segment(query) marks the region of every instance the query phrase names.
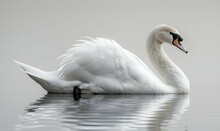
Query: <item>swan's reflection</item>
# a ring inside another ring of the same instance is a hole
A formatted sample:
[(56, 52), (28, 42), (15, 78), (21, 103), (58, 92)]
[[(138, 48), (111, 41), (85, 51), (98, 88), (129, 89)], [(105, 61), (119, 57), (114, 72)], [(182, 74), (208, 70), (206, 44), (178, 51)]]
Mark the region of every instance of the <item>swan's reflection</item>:
[(16, 127), (17, 130), (34, 130), (32, 129), (41, 130), (43, 129), (48, 130), (114, 130), (152, 130), (152, 131), (164, 129), (180, 118), (189, 105), (189, 95), (82, 95), (81, 101), (74, 101), (72, 95), (48, 94), (35, 102), (28, 107), (25, 112), (20, 118), (20, 122)]

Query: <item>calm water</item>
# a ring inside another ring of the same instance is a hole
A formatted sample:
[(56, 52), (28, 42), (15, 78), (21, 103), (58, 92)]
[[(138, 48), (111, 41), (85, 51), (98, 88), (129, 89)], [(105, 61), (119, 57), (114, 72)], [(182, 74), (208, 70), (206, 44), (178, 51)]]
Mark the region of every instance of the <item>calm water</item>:
[(55, 95), (52, 94), (44, 96), (35, 102), (30, 104), (25, 110), (23, 115), (19, 116), (20, 122), (16, 125), (16, 129), (21, 130), (37, 129), (40, 130), (44, 129), (46, 130), (50, 129), (52, 130), (56, 129), (63, 130), (114, 130), (154, 130), (165, 129), (171, 124), (175, 123), (184, 113), (189, 105), (189, 95), (174, 96), (176, 95), (162, 95), (158, 96), (152, 95), (104, 95), (82, 96), (82, 100), (81, 98), (80, 101), (74, 101), (72, 95)]
[[(8, 112), (12, 113), (17, 110), (21, 110), (22, 112), (8, 117), (16, 121), (5, 125), (1, 124), (0, 130), (37, 131), (55, 131), (88, 130), (100, 131), (107, 130), (138, 130), (157, 131), (161, 130), (174, 131), (193, 131), (220, 130), (220, 103), (214, 98), (218, 98), (218, 88), (209, 88), (208, 92), (203, 92), (199, 90), (194, 90), (188, 95), (82, 95), (80, 101), (75, 101), (72, 95), (50, 94), (46, 94), (40, 97), (24, 106), (16, 106), (16, 109), (8, 109)], [(212, 94), (211, 97), (206, 97), (207, 93)], [(17, 101), (16, 105), (19, 105), (19, 101)], [(208, 88), (200, 88), (204, 90)]]

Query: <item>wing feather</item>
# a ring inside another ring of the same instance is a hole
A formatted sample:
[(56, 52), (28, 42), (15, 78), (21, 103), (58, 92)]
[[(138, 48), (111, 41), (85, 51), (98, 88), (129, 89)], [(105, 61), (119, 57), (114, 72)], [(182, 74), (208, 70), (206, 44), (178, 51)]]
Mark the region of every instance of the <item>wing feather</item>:
[(112, 73), (119, 69), (122, 69), (125, 65), (125, 63), (123, 55), (123, 49), (118, 43), (113, 40), (102, 38), (95, 38), (97, 39), (88, 38), (88, 40), (84, 39), (80, 40), (69, 49), (64, 54), (59, 57), (60, 61), (58, 69), (58, 76), (65, 78), (72, 79), (76, 79), (76, 74), (79, 70), (83, 73), (85, 71), (87, 75), (89, 74), (96, 75), (100, 75), (104, 76)]

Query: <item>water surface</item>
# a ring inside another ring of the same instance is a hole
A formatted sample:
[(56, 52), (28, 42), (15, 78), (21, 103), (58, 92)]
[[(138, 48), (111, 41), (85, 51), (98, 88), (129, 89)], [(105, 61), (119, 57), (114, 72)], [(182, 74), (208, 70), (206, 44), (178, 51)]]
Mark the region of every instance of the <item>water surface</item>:
[(53, 130), (59, 130), (63, 131), (74, 130), (95, 130), (93, 131), (102, 130), (148, 130), (150, 131), (167, 130), (170, 128), (174, 128), (175, 126), (182, 117), (187, 110), (188, 110), (190, 99), (189, 95), (82, 95), (82, 97), (79, 101), (75, 101), (72, 95), (48, 94), (43, 97), (37, 100), (26, 107), (23, 114), (19, 116), (19, 121), (15, 127), (16, 130), (46, 130), (44, 131)]
[(190, 94), (186, 95), (83, 95), (79, 101), (75, 101), (72, 95), (50, 94), (40, 93), (37, 85), (34, 93), (35, 86), (32, 87), (27, 87), (28, 91), (21, 90), (20, 92), (13, 92), (10, 94), (2, 93), (0, 101), (0, 130), (3, 131), (56, 131), (89, 130), (117, 130), (124, 131), (122, 130), (164, 131), (218, 131), (220, 128), (220, 111), (219, 94), (220, 88), (216, 87), (203, 87), (191, 88)]

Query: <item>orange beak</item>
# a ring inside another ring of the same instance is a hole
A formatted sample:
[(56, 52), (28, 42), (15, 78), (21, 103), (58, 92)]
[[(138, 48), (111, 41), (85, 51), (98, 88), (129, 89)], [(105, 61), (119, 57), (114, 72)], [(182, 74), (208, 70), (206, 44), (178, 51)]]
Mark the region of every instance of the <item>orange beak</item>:
[(172, 42), (173, 44), (174, 45), (181, 50), (186, 53), (188, 53), (188, 51), (180, 42), (178, 38), (176, 39)]

